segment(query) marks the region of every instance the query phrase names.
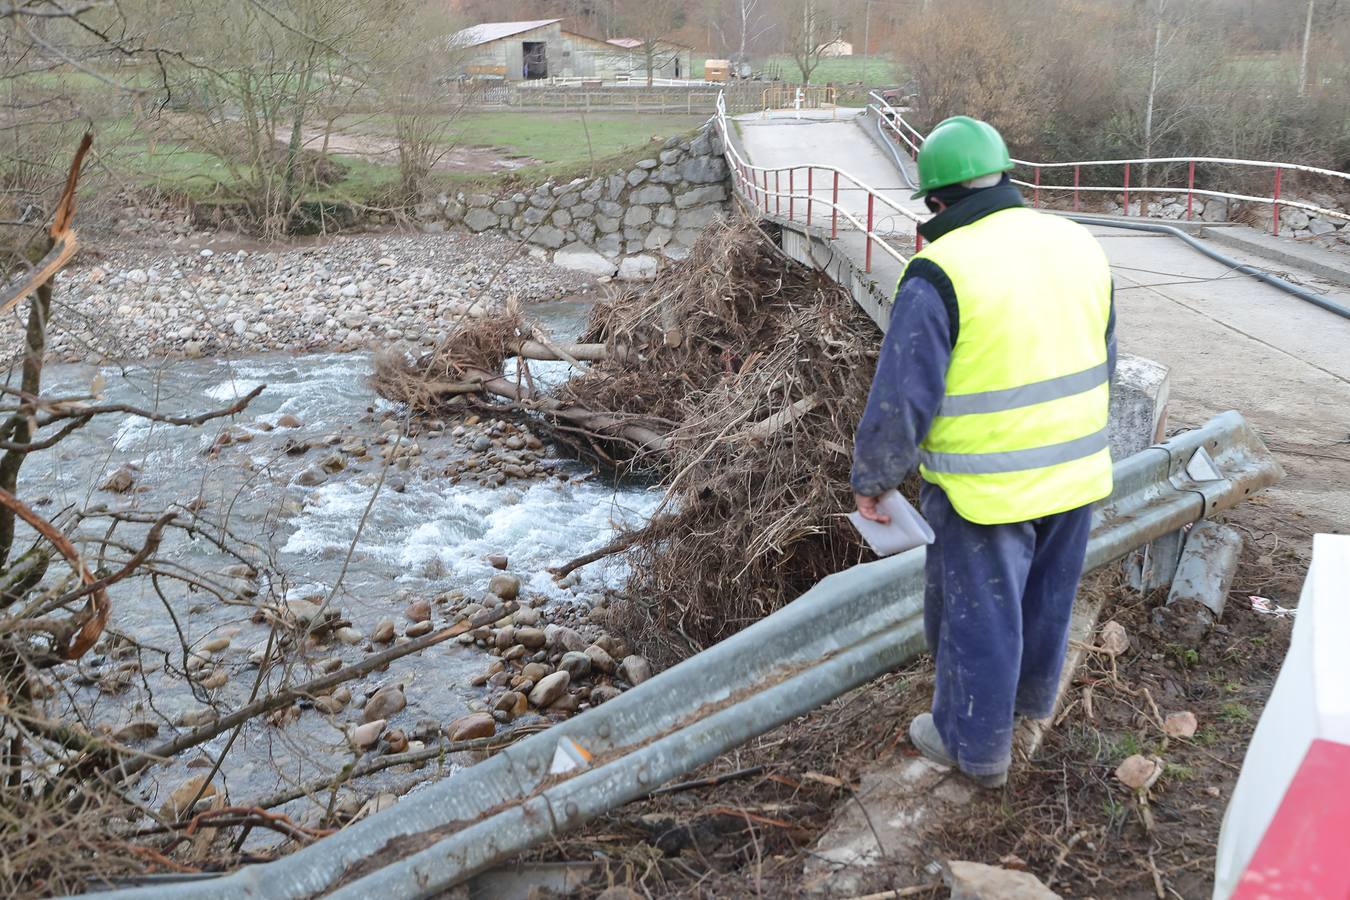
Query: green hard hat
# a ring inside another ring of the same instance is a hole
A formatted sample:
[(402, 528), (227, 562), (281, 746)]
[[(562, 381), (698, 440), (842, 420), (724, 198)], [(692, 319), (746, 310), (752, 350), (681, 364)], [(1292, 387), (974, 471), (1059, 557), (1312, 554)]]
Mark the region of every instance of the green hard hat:
[(955, 116), (943, 120), (930, 133), (920, 149), (917, 162), (921, 189), (912, 195), (912, 199), (922, 198), (933, 190), (982, 176), (1010, 170), (1013, 166), (1006, 144), (997, 130), (988, 123), (966, 116)]

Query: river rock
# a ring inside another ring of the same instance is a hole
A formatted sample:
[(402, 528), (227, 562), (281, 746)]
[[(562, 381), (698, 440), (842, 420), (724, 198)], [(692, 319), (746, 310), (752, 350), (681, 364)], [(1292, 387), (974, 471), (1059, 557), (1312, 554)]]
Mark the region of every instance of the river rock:
[(188, 779), (172, 791), (160, 810), (162, 818), (173, 820), (183, 818), (193, 800), (200, 793), (199, 803), (217, 796), (217, 790), (213, 784), (206, 784), (208, 775), (198, 775)]
[(645, 658), (639, 655), (626, 656), (620, 666), (620, 674), (631, 684), (635, 686), (640, 684), (649, 679), (652, 675), (650, 664)]
[(294, 480), (297, 485), (309, 487), (323, 484), (328, 478), (327, 474), (320, 468), (316, 466), (311, 466), (301, 471)]
[(592, 661), (586, 653), (577, 651), (567, 651), (559, 663), (559, 669), (567, 672), (574, 683), (590, 673)]
[(592, 644), (583, 651), (595, 669), (606, 674), (613, 674), (616, 669), (616, 663), (607, 651), (597, 644)]
[(538, 708), (547, 707), (558, 699), (567, 689), (570, 679), (568, 673), (564, 671), (559, 671), (545, 677), (535, 685), (529, 696), (529, 703)]
[(531, 662), (524, 666), (521, 673), (522, 677), (536, 683), (540, 682), (543, 678), (552, 673), (553, 669), (545, 663), (535, 662)]
[(325, 715), (333, 715), (339, 712), (345, 707), (346, 703), (335, 694), (317, 698), (314, 702), (314, 708)]
[(573, 629), (564, 625), (552, 624), (545, 628), (546, 639), (549, 646), (561, 648), (565, 651), (581, 651), (585, 649), (589, 642)]
[(446, 732), (451, 741), (463, 741), (494, 736), (496, 729), (496, 724), (491, 714), (484, 712), (478, 712), (452, 720), (446, 728)]
[(375, 745), (387, 724), (386, 719), (374, 719), (352, 729), (349, 733), (349, 741), (356, 750), (366, 750)]
[(228, 673), (223, 669), (217, 669), (201, 680), (200, 683), (203, 687), (209, 690), (215, 690), (220, 688), (227, 684), (229, 679)]
[(541, 621), (542, 615), (539, 610), (529, 607), (524, 607), (513, 613), (513, 621), (516, 626), (535, 626)]
[(516, 634), (516, 640), (522, 645), (530, 649), (539, 649), (544, 647), (547, 640), (545, 630), (533, 627), (522, 627), (517, 629)]
[(494, 644), (496, 648), (503, 651), (508, 649), (516, 642), (515, 633), (515, 628), (508, 624), (497, 631), (494, 638)]
[(504, 570), (508, 567), (508, 556), (501, 554), (491, 554), (486, 557), (486, 562), (495, 569)]
[(135, 485), (135, 472), (128, 466), (122, 466), (113, 473), (104, 483), (101, 487), (102, 490), (118, 493), (126, 493)]
[(159, 725), (151, 721), (137, 721), (129, 724), (115, 731), (112, 736), (113, 740), (120, 743), (133, 743), (151, 738), (157, 735), (159, 731)]
[(390, 619), (387, 618), (380, 621), (372, 632), (371, 641), (377, 644), (385, 644), (391, 642), (395, 636), (395, 623)]
[(400, 729), (395, 729), (384, 735), (385, 747), (385, 753), (394, 754), (402, 753), (408, 750), (409, 745), (409, 741), (405, 733)]
[(950, 900), (1059, 900), (1060, 895), (1050, 890), (1034, 874), (974, 862), (954, 860), (945, 865), (944, 878), (950, 890)]
[(404, 611), (405, 616), (414, 623), (428, 621), (431, 617), (431, 606), (429, 601), (424, 598), (421, 598), (414, 601), (407, 606)]
[(495, 575), (489, 580), (488, 591), (506, 601), (515, 600), (519, 594), (521, 583), (518, 577), (510, 575)]
[(426, 620), (412, 624), (405, 630), (405, 636), (409, 638), (416, 638), (427, 635), (433, 630), (434, 626), (431, 621)]
[(275, 427), (280, 428), (299, 428), (303, 426), (302, 421), (294, 415), (289, 413), (285, 413), (278, 417), (275, 423)]
[(229, 647), (231, 638), (221, 636), (203, 643), (200, 649), (205, 652), (212, 653), (218, 653)]
[(394, 684), (379, 689), (369, 698), (363, 711), (362, 722), (370, 722), (376, 719), (386, 719), (406, 708), (406, 698), (402, 684)]
[(358, 630), (349, 626), (345, 626), (338, 629), (335, 634), (338, 640), (347, 645), (354, 645), (359, 644), (363, 637), (362, 633)]
[(589, 698), (592, 705), (598, 705), (613, 699), (619, 696), (621, 692), (619, 689), (611, 685), (596, 685), (592, 687)]

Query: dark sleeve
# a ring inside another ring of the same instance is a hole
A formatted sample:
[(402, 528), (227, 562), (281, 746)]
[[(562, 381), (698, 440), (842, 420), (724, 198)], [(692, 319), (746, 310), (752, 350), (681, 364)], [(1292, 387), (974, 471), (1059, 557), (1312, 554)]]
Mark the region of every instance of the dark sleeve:
[[(954, 296), (947, 299), (929, 277), (910, 275), (900, 283), (893, 307), (890, 324), (883, 341), (876, 372), (861, 421), (856, 431), (851, 483), (857, 493), (873, 497), (897, 486), (917, 464), (918, 446), (927, 433), (945, 394), (945, 377), (954, 344), (957, 324), (948, 310), (955, 311)], [(934, 265), (935, 277), (943, 290), (951, 291), (945, 276)]]
[(1112, 283), (1110, 306), (1105, 338), (1106, 339), (1107, 361), (1109, 378), (1114, 378), (1117, 362), (1116, 317), (1116, 312), (1114, 302), (1114, 283)]

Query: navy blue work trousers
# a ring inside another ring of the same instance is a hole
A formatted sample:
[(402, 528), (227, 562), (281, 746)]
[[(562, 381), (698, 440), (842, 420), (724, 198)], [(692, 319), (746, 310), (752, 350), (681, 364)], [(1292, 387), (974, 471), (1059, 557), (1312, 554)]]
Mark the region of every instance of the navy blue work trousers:
[(1010, 763), (1014, 714), (1043, 719), (1052, 715), (1065, 654), (1069, 622), (1082, 569), (1091, 520), (1090, 505), (1027, 522), (983, 526), (960, 517), (941, 488), (925, 482), (921, 494), (921, 510), (935, 532), (935, 542), (927, 548), (924, 632), (936, 665), (936, 684), (932, 707), (935, 724), (946, 748), (968, 775), (988, 775), (1005, 771)]

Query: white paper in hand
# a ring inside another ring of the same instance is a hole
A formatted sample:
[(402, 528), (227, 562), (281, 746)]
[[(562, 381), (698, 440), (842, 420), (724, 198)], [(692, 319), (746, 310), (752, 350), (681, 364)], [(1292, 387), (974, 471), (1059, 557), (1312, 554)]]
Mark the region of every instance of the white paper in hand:
[(890, 517), (890, 522), (884, 525), (864, 518), (856, 510), (847, 516), (863, 538), (878, 556), (886, 556), (931, 543), (936, 539), (933, 530), (922, 516), (894, 489), (882, 495), (878, 500), (877, 511)]

